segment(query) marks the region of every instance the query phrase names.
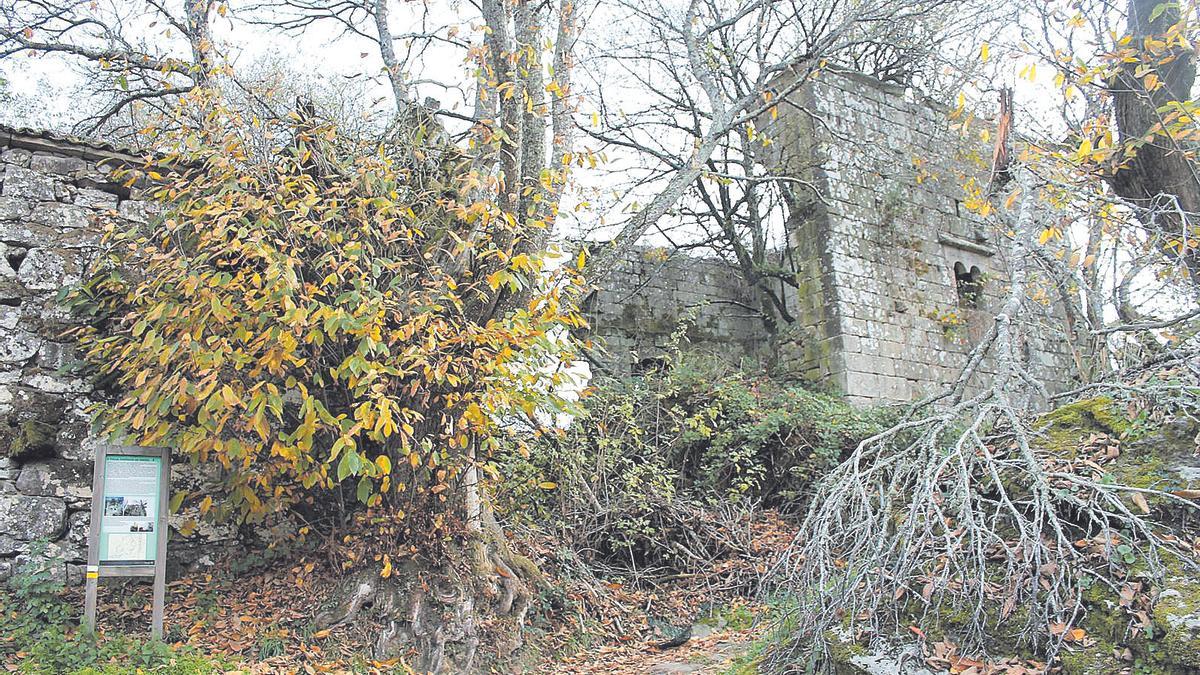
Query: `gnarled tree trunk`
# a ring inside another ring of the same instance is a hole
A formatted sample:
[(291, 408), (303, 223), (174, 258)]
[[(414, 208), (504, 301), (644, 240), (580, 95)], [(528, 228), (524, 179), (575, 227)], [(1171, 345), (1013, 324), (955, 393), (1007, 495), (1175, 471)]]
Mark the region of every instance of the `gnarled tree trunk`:
[[(1164, 239), (1160, 244), (1185, 264), (1195, 279), (1200, 279), (1200, 250), (1187, 244), (1188, 239), (1196, 236), (1196, 218), (1200, 216), (1200, 175), (1190, 149), (1185, 149), (1170, 135), (1154, 130), (1163, 120), (1162, 107), (1172, 101), (1189, 100), (1196, 75), (1195, 53), (1188, 49), (1175, 47), (1149, 58), (1156, 62), (1154, 71), (1163, 86), (1149, 90), (1137, 71), (1146, 59), (1124, 64), (1113, 84), (1114, 114), (1117, 127), (1125, 144), (1139, 144), (1134, 156), (1113, 172), (1109, 180), (1115, 193), (1140, 210), (1139, 218), (1150, 232)], [(1128, 0), (1128, 30), (1134, 50), (1148, 54), (1145, 39), (1156, 36), (1160, 37), (1181, 18), (1178, 5), (1169, 3), (1154, 17), (1155, 9), (1164, 3), (1159, 0)]]
[[(485, 672), (513, 655), (523, 645), (523, 631), (534, 590), (542, 581), (535, 564), (512, 550), (490, 510), (485, 507), (480, 512), (480, 529), (454, 549), (450, 558), (439, 563), (414, 558), (396, 566), (385, 579), (378, 567), (366, 567), (349, 574), (332, 590), (313, 620), (319, 630), (361, 620), (374, 622), (380, 626), (371, 655), (380, 660), (399, 658), (419, 672), (435, 674)], [(480, 651), (481, 644), (487, 647), (486, 653)]]

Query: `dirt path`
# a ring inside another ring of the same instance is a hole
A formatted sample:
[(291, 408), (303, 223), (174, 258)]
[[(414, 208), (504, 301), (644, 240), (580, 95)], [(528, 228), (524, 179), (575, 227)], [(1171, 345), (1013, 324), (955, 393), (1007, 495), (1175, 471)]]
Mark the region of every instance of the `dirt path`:
[(733, 670), (736, 661), (751, 651), (758, 632), (751, 629), (743, 631), (725, 631), (692, 638), (683, 646), (665, 650), (659, 649), (652, 643), (618, 646), (602, 646), (580, 652), (552, 666), (550, 670), (543, 671), (576, 675), (597, 675), (604, 674), (627, 675), (680, 675), (684, 674), (717, 675), (728, 673), (747, 675), (757, 672), (751, 667), (746, 670)]

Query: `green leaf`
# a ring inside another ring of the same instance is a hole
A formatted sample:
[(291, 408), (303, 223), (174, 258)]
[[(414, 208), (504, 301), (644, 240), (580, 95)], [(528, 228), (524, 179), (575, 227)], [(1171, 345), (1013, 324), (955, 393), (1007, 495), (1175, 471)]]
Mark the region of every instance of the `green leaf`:
[(337, 467), (337, 479), (339, 482), (355, 472), (357, 467), (351, 458), (357, 459), (357, 453), (352, 450), (348, 450), (343, 453)]
[(179, 491), (172, 496), (169, 503), (169, 513), (177, 513), (187, 495), (187, 491)]

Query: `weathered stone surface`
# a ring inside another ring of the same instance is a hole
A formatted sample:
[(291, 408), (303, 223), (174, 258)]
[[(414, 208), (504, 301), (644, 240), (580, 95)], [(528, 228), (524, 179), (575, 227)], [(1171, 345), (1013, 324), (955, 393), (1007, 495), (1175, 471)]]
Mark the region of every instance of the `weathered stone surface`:
[(76, 256), (81, 268), (85, 268), (92, 256), (95, 249), (100, 245), (103, 235), (96, 227), (83, 228), (68, 230), (55, 240), (59, 248), (67, 251)]
[(64, 533), (66, 525), (66, 507), (62, 500), (53, 497), (22, 495), (0, 495), (0, 534), (8, 535), (23, 541), (29, 541), (37, 539), (55, 539)]
[(52, 201), (56, 199), (56, 187), (57, 181), (50, 177), (23, 167), (10, 165), (5, 170), (3, 185), (0, 195), (7, 197), (14, 197), (25, 198), (43, 201)]
[(94, 462), (96, 454), (96, 445), (98, 441), (89, 433), (89, 427), (86, 417), (81, 419), (68, 421), (64, 420), (59, 426), (56, 443), (58, 453), (63, 459), (84, 462)]
[(22, 551), (25, 543), (18, 540), (14, 536), (0, 534), (0, 557), (6, 557), (14, 555)]
[(32, 358), (42, 346), (42, 340), (38, 336), (19, 329), (0, 332), (0, 364), (21, 364)]
[(22, 220), (18, 221), (6, 221), (0, 220), (0, 241), (13, 245), (27, 247), (45, 243), (53, 240), (55, 233), (45, 226)]
[(115, 194), (97, 189), (91, 188), (84, 188), (79, 190), (75, 198), (74, 203), (78, 206), (94, 209), (108, 210), (117, 208), (118, 204), (118, 198)]
[(78, 280), (69, 269), (66, 259), (57, 251), (44, 248), (34, 248), (29, 251), (18, 272), (18, 280), (26, 289), (41, 291), (55, 291)]
[(66, 541), (78, 547), (86, 547), (88, 543), (87, 539), (90, 527), (90, 511), (77, 511), (69, 514)]
[(4, 243), (0, 243), (0, 276), (15, 280), (17, 273), (14, 264), (18, 265), (23, 258), (24, 254), (24, 250)]
[(25, 167), (29, 167), (32, 153), (27, 150), (19, 148), (5, 148), (0, 154), (0, 161), (5, 163)]
[(42, 203), (35, 208), (30, 220), (35, 223), (58, 229), (77, 229), (89, 227), (93, 213), (88, 209), (78, 205), (55, 203)]
[(123, 218), (130, 221), (144, 224), (148, 223), (153, 219), (161, 212), (161, 208), (156, 204), (152, 202), (136, 200), (127, 200), (120, 203), (118, 210), (119, 215)]
[(84, 463), (61, 460), (39, 460), (24, 464), (15, 482), (16, 490), (22, 494), (63, 497), (90, 497), (90, 467)]
[(78, 361), (72, 345), (47, 340), (42, 342), (37, 352), (37, 362), (39, 366), (48, 370), (59, 372), (74, 364)]
[(67, 175), (86, 170), (88, 165), (86, 161), (81, 158), (68, 156), (64, 156), (38, 152), (32, 155), (29, 165), (32, 170), (44, 173)]
[(21, 197), (9, 196), (0, 196), (0, 220), (12, 220), (26, 218), (32, 214), (32, 206), (29, 200)]
[(91, 391), (91, 385), (84, 379), (53, 375), (44, 373), (40, 373), (22, 379), (25, 385), (46, 393), (57, 394), (84, 394)]
[(24, 461), (53, 456), (56, 445), (56, 435), (64, 412), (62, 402), (41, 392), (21, 387), (9, 390), (12, 397), (10, 404), (11, 409), (0, 426), (0, 456)]

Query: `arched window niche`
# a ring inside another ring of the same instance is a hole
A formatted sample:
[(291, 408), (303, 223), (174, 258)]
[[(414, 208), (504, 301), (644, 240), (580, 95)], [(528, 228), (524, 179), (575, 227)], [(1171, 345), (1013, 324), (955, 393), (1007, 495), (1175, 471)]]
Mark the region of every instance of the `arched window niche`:
[(985, 280), (984, 275), (978, 266), (972, 266), (968, 269), (964, 263), (960, 261), (954, 264), (954, 274), (959, 306), (968, 309), (979, 309), (982, 304)]

